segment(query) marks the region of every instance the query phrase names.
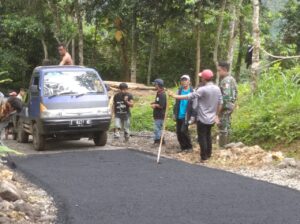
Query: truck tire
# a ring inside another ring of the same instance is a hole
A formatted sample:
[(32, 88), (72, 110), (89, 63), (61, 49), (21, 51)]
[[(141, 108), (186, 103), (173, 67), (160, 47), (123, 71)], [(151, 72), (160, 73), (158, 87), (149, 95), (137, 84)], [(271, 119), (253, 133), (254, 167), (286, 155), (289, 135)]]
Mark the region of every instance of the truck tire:
[(17, 140), (18, 135), (16, 134), (18, 133), (14, 133), (12, 134), (13, 140)]
[(107, 142), (107, 137), (108, 139), (107, 133), (106, 131), (103, 131), (95, 133), (94, 137), (93, 139), (96, 146), (105, 146)]
[(17, 142), (22, 143), (28, 143), (29, 137), (28, 133), (26, 133), (23, 127), (23, 124), (21, 120), (19, 120), (17, 124), (17, 131), (16, 136)]
[(34, 148), (36, 151), (40, 151), (44, 150), (45, 146), (45, 144), (46, 140), (44, 135), (41, 135), (39, 130), (37, 124), (35, 124), (34, 123), (32, 132), (33, 140), (33, 144)]

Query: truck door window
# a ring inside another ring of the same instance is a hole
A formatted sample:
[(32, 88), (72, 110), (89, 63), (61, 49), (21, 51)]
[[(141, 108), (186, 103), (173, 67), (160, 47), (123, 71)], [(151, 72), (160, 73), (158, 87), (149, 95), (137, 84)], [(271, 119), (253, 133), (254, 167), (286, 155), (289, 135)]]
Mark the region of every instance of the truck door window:
[(33, 81), (33, 85), (39, 86), (39, 77), (34, 77)]
[(39, 78), (40, 80), (39, 76), (35, 76), (37, 77), (33, 77), (32, 84), (32, 86), (35, 86), (37, 91), (32, 91), (31, 94), (33, 96), (38, 96), (39, 94)]

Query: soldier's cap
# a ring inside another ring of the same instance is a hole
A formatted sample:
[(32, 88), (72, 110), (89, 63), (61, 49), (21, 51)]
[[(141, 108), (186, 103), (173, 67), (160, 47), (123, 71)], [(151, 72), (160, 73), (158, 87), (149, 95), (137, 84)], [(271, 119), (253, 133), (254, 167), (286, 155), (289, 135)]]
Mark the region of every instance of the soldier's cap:
[(161, 87), (165, 86), (164, 85), (164, 81), (161, 79), (155, 79), (154, 82), (152, 82), (153, 85), (157, 85)]
[(212, 79), (214, 75), (212, 71), (208, 69), (203, 70), (202, 72), (198, 74), (199, 76), (199, 77), (203, 78), (203, 79), (208, 81)]
[(183, 74), (180, 78), (180, 80), (184, 80), (185, 79), (189, 81), (190, 81), (190, 76), (186, 74), (184, 76)]

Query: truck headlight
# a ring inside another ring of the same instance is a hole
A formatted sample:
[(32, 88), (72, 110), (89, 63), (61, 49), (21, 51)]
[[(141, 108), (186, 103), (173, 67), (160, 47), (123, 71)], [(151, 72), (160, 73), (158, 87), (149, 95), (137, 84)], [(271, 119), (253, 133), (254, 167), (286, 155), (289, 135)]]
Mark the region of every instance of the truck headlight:
[(48, 110), (46, 106), (42, 103), (40, 103), (40, 109), (41, 117), (44, 118), (55, 118), (62, 117), (62, 111), (60, 110)]
[(46, 110), (42, 112), (41, 113), (41, 117), (44, 118), (58, 118), (62, 117), (62, 112), (58, 110)]
[(102, 108), (97, 108), (96, 113), (96, 114), (103, 115), (109, 115), (110, 114), (110, 110), (109, 107), (100, 107)]

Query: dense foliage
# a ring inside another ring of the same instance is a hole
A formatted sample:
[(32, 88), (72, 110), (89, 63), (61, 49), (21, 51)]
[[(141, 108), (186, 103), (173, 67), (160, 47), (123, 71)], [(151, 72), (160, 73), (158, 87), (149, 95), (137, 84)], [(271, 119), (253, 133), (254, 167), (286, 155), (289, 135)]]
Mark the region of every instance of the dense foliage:
[[(27, 87), (29, 78), (34, 67), (42, 64), (43, 59), (49, 59), (52, 64), (57, 64), (59, 60), (57, 49), (58, 43), (65, 43), (77, 63), (97, 68), (105, 79), (114, 80), (135, 80), (146, 83), (157, 77), (164, 78), (169, 86), (173, 85), (176, 78), (183, 73), (189, 73), (193, 79), (197, 69), (196, 63), (200, 63), (200, 69), (209, 68), (215, 70), (215, 66), (213, 61), (216, 45), (218, 52), (217, 59), (228, 59), (231, 44), (233, 48), (233, 73), (239, 80), (248, 81), (250, 69), (246, 69), (244, 61), (247, 45), (252, 43), (251, 35), (252, 31), (252, 2), (248, 0), (217, 1), (197, 0), (181, 0), (162, 1), (130, 0), (126, 1), (106, 0), (97, 1), (75, 0), (0, 0), (0, 71), (8, 71), (10, 77), (15, 81), (9, 85), (0, 86), (3, 89)], [(295, 54), (299, 49), (299, 4), (296, 0), (273, 1), (261, 1), (261, 19), (260, 23), (263, 47), (277, 54)], [(219, 41), (217, 45), (217, 32), (221, 18), (222, 22)], [(286, 60), (287, 67), (293, 66), (295, 61)], [(198, 60), (196, 57), (198, 50), (201, 54)], [(268, 63), (270, 58), (262, 57)], [(222, 6), (222, 2), (226, 3), (224, 10)], [(280, 5), (276, 10), (272, 9)], [(196, 45), (200, 40), (200, 46)]]
[(238, 108), (233, 115), (233, 123), (232, 121), (234, 139), (250, 144), (261, 144), (265, 146), (272, 146), (279, 143), (289, 143), (297, 139), (300, 140), (300, 127), (299, 123), (300, 119), (300, 65), (291, 69), (283, 69), (278, 63), (276, 65), (263, 73), (259, 82), (259, 90), (256, 94), (252, 95), (248, 85), (240, 85), (239, 92), (240, 90)]

